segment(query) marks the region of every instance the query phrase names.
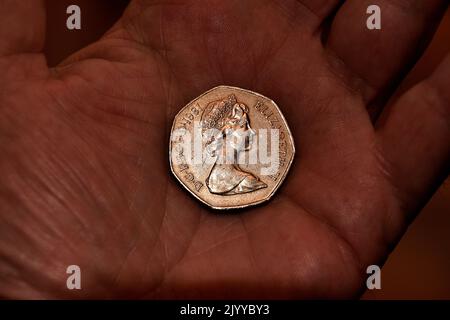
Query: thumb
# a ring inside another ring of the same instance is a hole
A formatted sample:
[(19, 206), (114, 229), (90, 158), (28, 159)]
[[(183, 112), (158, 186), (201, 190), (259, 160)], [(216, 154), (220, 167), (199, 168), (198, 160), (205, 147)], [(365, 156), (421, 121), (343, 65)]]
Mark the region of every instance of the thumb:
[(4, 56), (21, 53), (36, 53), (41, 51), (43, 47), (45, 39), (45, 9), (44, 0), (0, 0), (0, 56)]

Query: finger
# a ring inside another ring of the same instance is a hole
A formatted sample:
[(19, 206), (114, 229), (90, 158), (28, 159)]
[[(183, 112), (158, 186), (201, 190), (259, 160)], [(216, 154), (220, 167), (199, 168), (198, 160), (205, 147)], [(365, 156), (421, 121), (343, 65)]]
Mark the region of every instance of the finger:
[[(403, 75), (421, 55), (443, 15), (448, 4), (447, 0), (350, 0), (345, 2), (337, 14), (332, 26), (327, 44), (331, 59), (336, 59), (343, 62), (350, 71), (351, 75), (363, 82), (361, 90), (366, 103), (372, 116), (376, 116), (384, 102)], [(369, 5), (378, 5), (381, 10), (381, 30), (369, 30), (365, 22), (369, 16), (366, 12)]]
[[(232, 7), (234, 9), (228, 18), (232, 18), (236, 24), (242, 21), (249, 27), (249, 22), (257, 16), (259, 20), (258, 23), (262, 23), (260, 18), (266, 19), (272, 19), (271, 15), (267, 15), (263, 18), (258, 16), (256, 12), (258, 8), (269, 7), (274, 12), (283, 11), (285, 16), (290, 17), (293, 22), (302, 24), (309, 27), (310, 30), (314, 30), (321, 25), (324, 20), (336, 9), (343, 0), (270, 0), (225, 1), (220, 0), (212, 1), (196, 1), (184, 0), (165, 3), (160, 1), (150, 0), (132, 0), (124, 14), (117, 24), (112, 28), (110, 32), (126, 26), (131, 36), (151, 45), (161, 40), (161, 36), (159, 28), (160, 24), (154, 22), (160, 20), (161, 10), (161, 6), (174, 7), (183, 7), (184, 14), (191, 17), (193, 26), (199, 20), (206, 17), (211, 21), (216, 20), (216, 28), (220, 26), (225, 21), (222, 15), (224, 11)], [(180, 20), (183, 16), (169, 18), (167, 22), (176, 22), (176, 20)], [(190, 12), (199, 12), (201, 16), (189, 16)], [(160, 43), (154, 46), (160, 47)], [(206, 13), (203, 18), (202, 13)], [(187, 30), (179, 30), (182, 32)]]
[[(284, 11), (286, 16), (290, 17), (295, 24), (303, 24), (309, 28), (304, 30), (317, 34), (316, 31), (320, 30), (323, 24), (327, 19), (344, 0), (272, 0), (267, 0), (264, 2), (276, 10), (280, 8)], [(255, 8), (256, 7), (261, 6), (261, 1), (259, 0), (253, 2)]]
[(8, 55), (20, 53), (29, 53), (40, 52), (43, 48), (45, 37), (45, 8), (43, 0), (23, 0), (19, 1), (13, 0), (0, 0), (0, 55)]
[(450, 54), (432, 75), (432, 76), (420, 83), (403, 95), (395, 105), (385, 110), (377, 124), (377, 133), (382, 152), (383, 161), (385, 172), (398, 192), (399, 199), (406, 210), (416, 210), (431, 194), (436, 186), (449, 174), (450, 164)]
[[(343, 2), (343, 0), (294, 0), (317, 17), (317, 23), (320, 24), (331, 15), (334, 10), (339, 6), (339, 4)], [(290, 0), (287, 2), (292, 1)]]

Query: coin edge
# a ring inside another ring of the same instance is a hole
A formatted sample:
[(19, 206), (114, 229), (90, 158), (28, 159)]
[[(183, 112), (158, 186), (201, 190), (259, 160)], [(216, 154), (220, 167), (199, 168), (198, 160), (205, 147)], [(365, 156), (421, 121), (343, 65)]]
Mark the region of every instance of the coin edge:
[[(212, 209), (223, 211), (246, 208), (258, 205), (270, 200), (281, 186), (290, 170), (296, 154), (295, 143), (289, 125), (280, 108), (273, 100), (263, 95), (248, 89), (225, 85), (219, 85), (208, 90), (202, 94), (191, 100), (182, 107), (173, 118), (172, 124), (169, 136), (169, 164), (172, 173), (181, 185), (192, 195), (198, 200)], [(268, 100), (274, 104), (284, 123), (288, 132), (292, 147), (292, 156), (282, 177), (270, 193), (270, 194), (258, 201), (236, 206), (218, 207), (210, 204), (201, 198), (192, 191), (185, 184), (177, 175), (174, 170), (171, 157), (172, 143), (172, 135), (174, 128), (175, 120), (187, 106), (214, 90), (220, 89), (221, 88), (231, 89), (241, 91), (253, 94)]]

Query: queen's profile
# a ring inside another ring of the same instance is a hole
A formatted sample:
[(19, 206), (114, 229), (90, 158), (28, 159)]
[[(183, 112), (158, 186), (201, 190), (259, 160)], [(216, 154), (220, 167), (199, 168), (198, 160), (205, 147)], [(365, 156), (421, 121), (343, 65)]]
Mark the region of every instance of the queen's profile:
[(255, 191), (267, 187), (267, 184), (262, 181), (255, 175), (240, 168), (237, 162), (240, 153), (251, 149), (253, 139), (252, 138), (255, 134), (250, 126), (249, 111), (246, 105), (237, 101), (235, 95), (230, 95), (226, 99), (210, 102), (206, 107), (202, 116), (202, 126), (203, 130), (212, 130), (216, 133), (209, 136), (205, 146), (209, 154), (214, 159), (214, 163), (208, 176), (205, 181), (209, 191), (214, 194), (225, 195), (230, 195), (241, 194)]

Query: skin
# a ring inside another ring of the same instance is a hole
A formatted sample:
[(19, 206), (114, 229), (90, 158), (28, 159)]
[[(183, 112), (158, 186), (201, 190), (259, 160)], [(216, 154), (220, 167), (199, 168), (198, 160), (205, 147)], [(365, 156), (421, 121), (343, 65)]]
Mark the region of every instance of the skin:
[[(366, 8), (372, 1), (298, 0), (160, 1), (150, 0), (132, 1), (121, 19), (98, 41), (71, 56), (55, 68), (48, 69), (42, 50), (45, 30), (45, 9), (41, 1), (0, 0), (0, 295), (7, 298), (343, 298), (359, 297), (365, 285), (367, 265), (382, 264), (413, 218), (450, 171), (450, 57), (446, 58), (433, 74), (386, 107), (386, 102), (399, 82), (419, 56), (446, 8), (446, 1), (434, 0), (377, 1), (383, 12), (382, 31), (369, 31), (366, 27)], [(221, 83), (253, 90), (274, 99), (283, 111), (296, 141), (297, 155), (289, 176), (272, 201), (256, 208), (225, 214), (209, 210), (184, 191), (169, 172), (168, 153), (169, 130), (175, 113), (193, 98)], [(82, 271), (82, 290), (66, 290), (67, 265), (78, 264)]]

